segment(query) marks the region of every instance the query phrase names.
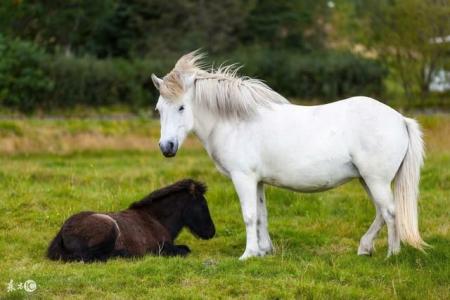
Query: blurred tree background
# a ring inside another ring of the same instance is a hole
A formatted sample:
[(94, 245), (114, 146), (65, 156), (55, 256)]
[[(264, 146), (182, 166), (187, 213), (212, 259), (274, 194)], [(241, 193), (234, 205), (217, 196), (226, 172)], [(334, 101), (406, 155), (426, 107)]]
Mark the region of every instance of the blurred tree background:
[(169, 71), (178, 57), (187, 52), (201, 48), (209, 54), (210, 63), (237, 62), (244, 65), (241, 73), (263, 79), (273, 88), (287, 97), (304, 102), (328, 102), (349, 96), (363, 94), (404, 106), (448, 106), (449, 93), (431, 93), (429, 88), (435, 73), (440, 70), (449, 70), (450, 38), (450, 5), (448, 0), (348, 0), (334, 1), (312, 0), (225, 0), (219, 1), (191, 0), (2, 0), (0, 6), (0, 106), (28, 112), (70, 108), (79, 106), (98, 107), (121, 105), (135, 109), (148, 107), (156, 101), (157, 93), (148, 80), (151, 73), (163, 75)]

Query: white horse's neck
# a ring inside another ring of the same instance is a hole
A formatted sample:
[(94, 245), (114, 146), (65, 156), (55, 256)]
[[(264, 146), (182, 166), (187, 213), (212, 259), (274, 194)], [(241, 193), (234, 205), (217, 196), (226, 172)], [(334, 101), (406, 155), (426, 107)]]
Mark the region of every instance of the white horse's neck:
[(208, 150), (209, 139), (211, 136), (211, 134), (220, 121), (220, 120), (206, 108), (196, 107), (194, 114), (194, 124), (193, 131), (200, 140), (204, 147)]
[[(194, 122), (193, 131), (200, 140), (203, 145), (209, 153), (209, 147), (212, 141), (213, 136), (215, 131), (223, 126), (230, 126), (230, 122), (235, 122), (219, 116), (215, 113), (210, 111), (208, 108), (198, 105), (193, 107)], [(270, 107), (262, 107), (258, 108), (259, 112), (257, 112), (258, 114), (271, 111), (275, 107), (281, 105), (273, 103)]]

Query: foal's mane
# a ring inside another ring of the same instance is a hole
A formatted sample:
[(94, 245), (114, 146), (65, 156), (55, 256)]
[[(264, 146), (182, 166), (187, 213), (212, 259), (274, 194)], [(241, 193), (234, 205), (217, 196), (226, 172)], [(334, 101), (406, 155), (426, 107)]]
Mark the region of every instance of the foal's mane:
[(160, 89), (161, 95), (167, 99), (177, 99), (183, 94), (184, 90), (183, 76), (194, 76), (194, 104), (203, 106), (220, 117), (229, 118), (245, 118), (255, 114), (259, 106), (269, 107), (272, 104), (282, 104), (289, 103), (288, 100), (273, 90), (260, 80), (236, 74), (240, 67), (233, 65), (222, 65), (215, 69), (212, 66), (209, 70), (205, 70), (203, 60), (204, 54), (195, 51), (181, 57), (177, 62), (173, 70), (163, 78), (163, 82)]
[(188, 193), (194, 195), (199, 194), (203, 195), (206, 191), (206, 185), (200, 182), (190, 179), (184, 179), (173, 184), (165, 187), (158, 190), (154, 191), (140, 200), (131, 204), (128, 209), (136, 209), (144, 207), (153, 203), (156, 201), (169, 196), (176, 193), (183, 192)]

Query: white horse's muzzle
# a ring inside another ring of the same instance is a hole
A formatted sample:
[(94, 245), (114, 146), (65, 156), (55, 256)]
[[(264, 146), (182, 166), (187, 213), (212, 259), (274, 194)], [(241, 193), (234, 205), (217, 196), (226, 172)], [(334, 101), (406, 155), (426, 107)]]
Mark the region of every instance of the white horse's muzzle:
[(176, 155), (178, 148), (178, 142), (175, 140), (169, 140), (167, 141), (162, 141), (159, 143), (160, 149), (164, 156), (167, 157), (172, 157)]

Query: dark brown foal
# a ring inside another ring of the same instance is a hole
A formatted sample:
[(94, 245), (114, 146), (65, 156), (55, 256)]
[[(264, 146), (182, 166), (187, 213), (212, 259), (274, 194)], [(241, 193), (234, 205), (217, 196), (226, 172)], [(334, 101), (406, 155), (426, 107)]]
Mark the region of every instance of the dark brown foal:
[(126, 257), (142, 256), (148, 253), (165, 256), (186, 255), (191, 251), (186, 245), (175, 245), (174, 241), (183, 227), (187, 227), (193, 234), (203, 239), (211, 239), (215, 233), (215, 227), (211, 218), (205, 197), (206, 188), (203, 184), (190, 179), (186, 179), (151, 193), (143, 199), (130, 205), (129, 209), (115, 213), (80, 212), (67, 219), (58, 233), (49, 246), (47, 256), (52, 260), (75, 261), (105, 261), (109, 258), (117, 256)]

